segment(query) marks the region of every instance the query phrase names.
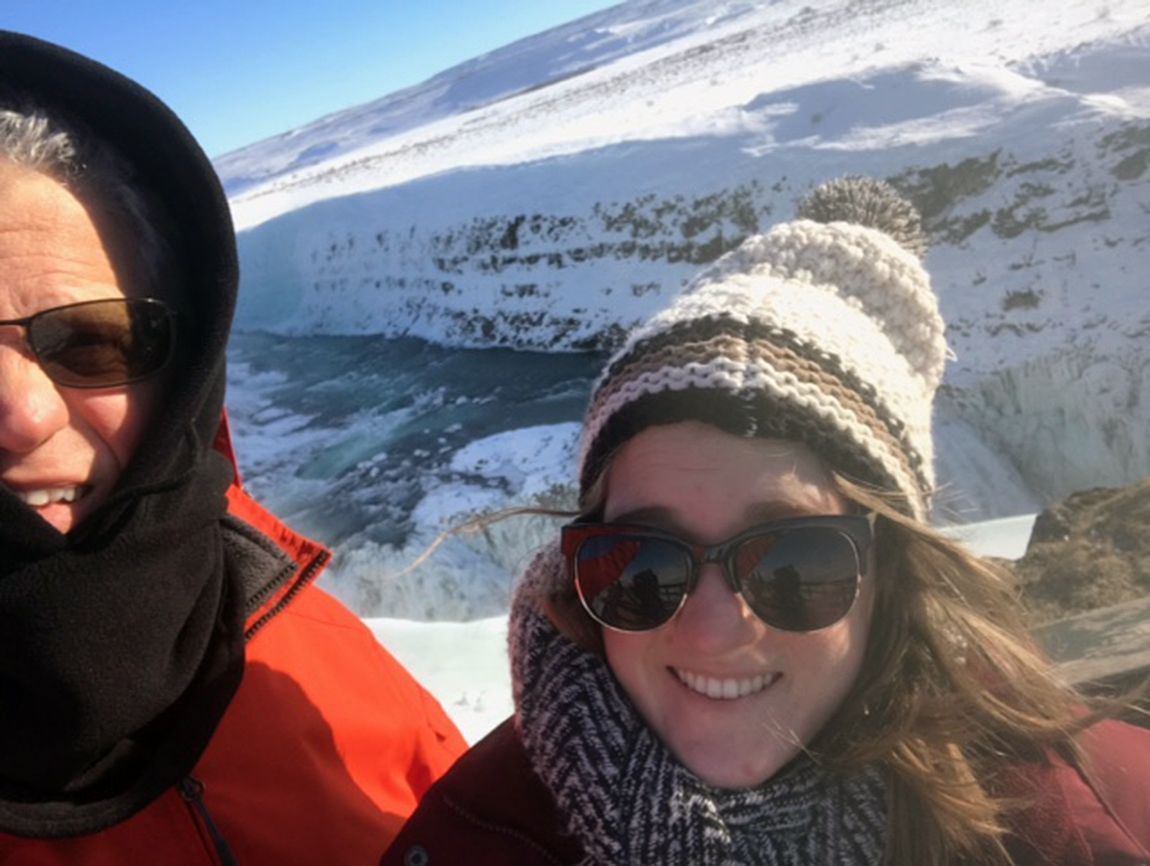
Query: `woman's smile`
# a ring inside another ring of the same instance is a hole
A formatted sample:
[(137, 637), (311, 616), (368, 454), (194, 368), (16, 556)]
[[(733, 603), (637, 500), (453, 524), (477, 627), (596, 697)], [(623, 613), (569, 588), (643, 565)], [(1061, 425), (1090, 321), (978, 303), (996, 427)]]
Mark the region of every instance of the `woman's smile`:
[[(729, 788), (751, 787), (769, 779), (813, 741), (847, 695), (861, 667), (873, 601), (871, 582), (864, 580), (852, 609), (833, 625), (812, 631), (786, 631), (766, 625), (729, 586), (718, 563), (702, 565), (697, 583), (670, 622), (645, 632), (602, 631), (609, 666), (645, 720), (686, 767), (709, 784)], [(823, 464), (812, 452), (796, 442), (736, 437), (697, 421), (649, 427), (628, 441), (616, 454), (608, 470), (604, 520), (628, 523), (640, 515), (643, 523), (699, 544), (716, 544), (767, 520), (785, 516), (842, 514), (846, 508)]]
[(672, 667), (671, 671), (683, 685), (693, 692), (714, 700), (730, 701), (757, 694), (773, 685), (782, 675), (776, 672), (756, 674), (752, 676), (736, 677), (724, 677), (712, 676)]

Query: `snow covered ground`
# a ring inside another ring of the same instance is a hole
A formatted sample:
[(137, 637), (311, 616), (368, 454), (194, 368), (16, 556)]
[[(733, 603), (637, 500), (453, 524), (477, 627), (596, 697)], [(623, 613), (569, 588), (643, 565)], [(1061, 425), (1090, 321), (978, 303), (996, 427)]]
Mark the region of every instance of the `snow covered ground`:
[[(1082, 94), (1101, 109), (1139, 114), (1146, 110), (1145, 9), (1140, 3), (1079, 0), (1025, 0), (1007, 5), (991, 0), (866, 0), (815, 0), (811, 2), (700, 2), (696, 0), (633, 0), (486, 54), (415, 86), (221, 157), (216, 163), (232, 194), (238, 228), (242, 230), (313, 202), (393, 186), (463, 167), (519, 164), (629, 142), (644, 144), (670, 138), (727, 136), (751, 129), (767, 150), (805, 139), (822, 149), (859, 151), (980, 134), (1007, 110), (1042, 101), (1050, 87), (1069, 97)], [(826, 112), (816, 119), (802, 102), (813, 95), (795, 89), (814, 84)], [(890, 69), (894, 91), (859, 78)], [(916, 69), (938, 86), (929, 91), (915, 88)]]
[(415, 622), (397, 619), (375, 618), (364, 620), (377, 638), (439, 701), (469, 743), (474, 743), (513, 712), (506, 642), (507, 620), (504, 616), (466, 622)]

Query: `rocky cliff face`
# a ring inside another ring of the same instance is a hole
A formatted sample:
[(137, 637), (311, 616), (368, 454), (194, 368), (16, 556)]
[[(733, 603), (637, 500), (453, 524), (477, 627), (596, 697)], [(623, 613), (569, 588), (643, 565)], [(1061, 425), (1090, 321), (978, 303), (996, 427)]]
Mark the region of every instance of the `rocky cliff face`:
[[(821, 170), (780, 157), (791, 170), (771, 173), (772, 162), (709, 159), (691, 167), (683, 152), (670, 164), (649, 162), (650, 153), (631, 151), (438, 179), (313, 205), (239, 235), (245, 275), (239, 326), (285, 333), (367, 333), (420, 337), (456, 346), (503, 346), (566, 351), (611, 348), (631, 326), (663, 306), (700, 267), (791, 212), (794, 201)], [(939, 144), (936, 162), (892, 170), (907, 154), (871, 155), (869, 162), (922, 209), (933, 244), (929, 259), (955, 353), (941, 397), (948, 417), (970, 428), (998, 460), (974, 468), (987, 479), (959, 508), (970, 518), (1014, 513), (1083, 488), (1123, 483), (1150, 474), (1150, 300), (1142, 267), (1150, 262), (1150, 224), (1141, 212), (1150, 187), (1150, 123), (1130, 124), (1101, 115), (1080, 124), (1071, 143), (1036, 144), (1016, 129), (1012, 141), (981, 152), (968, 141)], [(946, 453), (953, 443), (967, 450), (972, 437), (938, 442), (942, 465), (967, 464), (970, 456)], [(557, 203), (538, 193), (550, 183), (567, 191)]]
[(910, 170), (894, 178), (923, 210), (936, 248), (929, 262), (936, 274), (956, 360), (948, 370), (946, 398), (952, 400), (956, 415), (975, 427), (1016, 468), (1038, 500), (1046, 502), (1084, 488), (1127, 483), (1150, 473), (1150, 300), (1142, 270), (1150, 261), (1150, 225), (1140, 213), (1150, 186), (1150, 123), (1121, 121), (1083, 130), (1054, 146), (1024, 152), (1008, 147), (957, 162)]
[(1050, 501), (1069, 492), (1104, 485), (1120, 485), (1150, 473), (1150, 357), (1144, 347), (1150, 344), (1150, 333), (1143, 340), (1109, 351), (1096, 352), (1086, 347), (1071, 346), (1019, 364), (988, 372), (972, 386), (959, 392), (960, 414), (988, 437), (1026, 480), (1027, 486), (1040, 501)]
[(1025, 0), (1006, 13), (994, 0), (951, 5), (905, 0), (864, 3), (828, 0), (796, 9), (790, 4), (722, 3), (723, 11), (685, 0), (636, 0), (490, 54), (395, 96), (332, 117), (220, 161), (234, 199), (244, 277), (238, 326), (282, 334), (370, 334), (419, 337), (450, 346), (576, 351), (612, 348), (626, 330), (666, 305), (697, 270), (750, 235), (792, 215), (795, 200), (820, 181), (850, 172), (888, 179), (923, 211), (933, 246), (928, 258), (954, 353), (941, 401), (948, 431), (936, 449), (954, 487), (978, 476), (978, 495), (958, 504), (967, 519), (1008, 513), (1100, 484), (1122, 484), (1150, 474), (1150, 219), (1150, 67), (1145, 63), (1150, 30), (1136, 2), (1090, 9), (1075, 0)]

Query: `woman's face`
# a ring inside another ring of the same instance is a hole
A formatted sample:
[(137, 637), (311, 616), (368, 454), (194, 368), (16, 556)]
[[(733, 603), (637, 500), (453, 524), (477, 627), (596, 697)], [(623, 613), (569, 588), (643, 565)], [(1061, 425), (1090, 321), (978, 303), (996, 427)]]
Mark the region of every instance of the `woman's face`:
[[(873, 585), (865, 577), (854, 606), (844, 619), (820, 631), (802, 633), (781, 631), (765, 625), (728, 586), (718, 565), (703, 566), (695, 589), (675, 618), (658, 630), (636, 634), (603, 629), (608, 664), (647, 722), (685, 767), (710, 785), (727, 788), (752, 787), (772, 777), (815, 737), (845, 697), (860, 671), (873, 607)], [(698, 422), (650, 427), (626, 443), (611, 462), (606, 479), (605, 520), (656, 527), (700, 544), (717, 544), (755, 525), (780, 517), (844, 513), (846, 505), (819, 459), (803, 445), (790, 441), (740, 438)], [(745, 695), (737, 698), (712, 698), (714, 682)]]

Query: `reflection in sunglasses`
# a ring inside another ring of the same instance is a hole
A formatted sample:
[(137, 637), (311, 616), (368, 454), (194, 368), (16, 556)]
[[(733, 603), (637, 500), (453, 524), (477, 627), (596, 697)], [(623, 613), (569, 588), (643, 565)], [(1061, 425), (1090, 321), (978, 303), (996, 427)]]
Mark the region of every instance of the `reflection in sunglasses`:
[(571, 562), (576, 588), (589, 614), (606, 626), (634, 631), (655, 629), (673, 617), (689, 592), (703, 561), (721, 564), (733, 589), (739, 592), (753, 611), (767, 624), (784, 630), (809, 631), (824, 628), (845, 617), (856, 599), (866, 549), (871, 541), (871, 516), (830, 515), (781, 520), (752, 529), (720, 545), (708, 547), (691, 544), (661, 532), (617, 527), (610, 524), (572, 524), (564, 528), (564, 549)]
[(58, 385), (80, 388), (99, 388), (119, 386), (150, 376), (164, 367), (170, 358), (174, 344), (174, 317), (169, 307), (155, 298), (129, 299), (118, 298), (84, 302), (42, 310), (29, 317), (0, 321), (0, 326), (23, 327), (26, 344), (48, 376)]

